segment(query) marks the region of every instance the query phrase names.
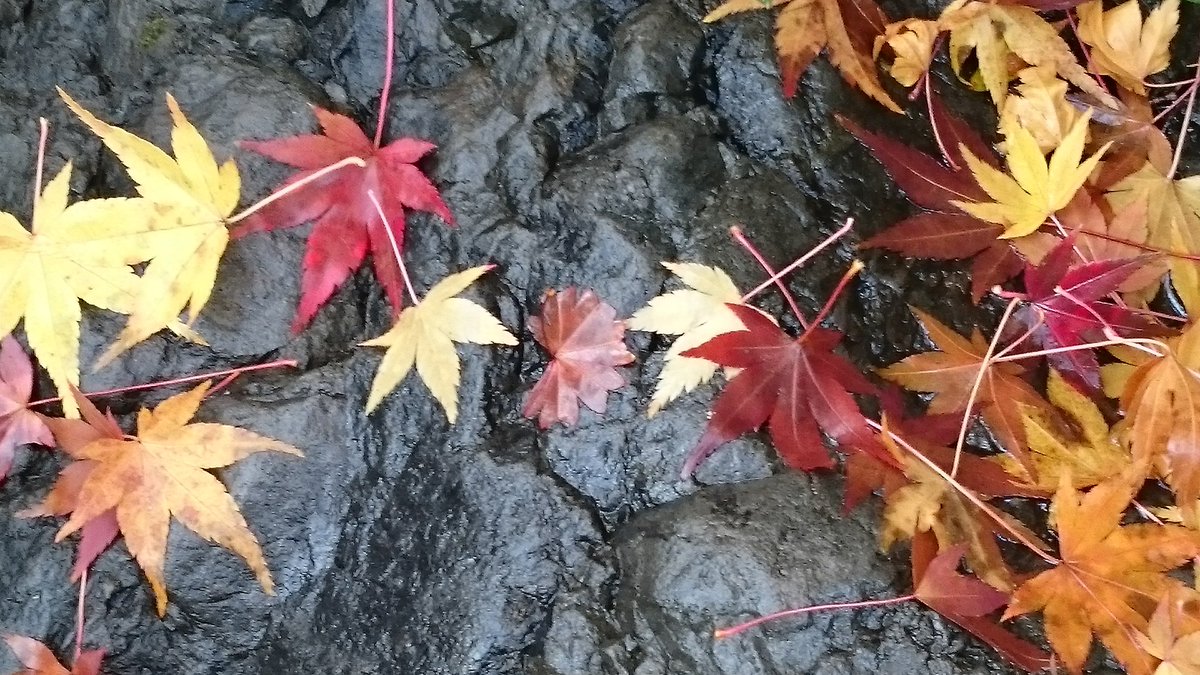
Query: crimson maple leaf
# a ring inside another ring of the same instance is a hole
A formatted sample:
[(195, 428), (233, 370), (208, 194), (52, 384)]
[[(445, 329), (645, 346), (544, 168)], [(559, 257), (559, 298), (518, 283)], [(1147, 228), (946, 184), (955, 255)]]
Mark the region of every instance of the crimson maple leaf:
[(28, 409), (33, 380), (32, 365), (27, 355), (16, 340), (10, 336), (0, 341), (0, 482), (4, 479), (11, 467), (16, 447), (35, 442), (48, 447), (54, 444), (50, 431), (39, 415)]
[(616, 367), (633, 362), (634, 356), (624, 344), (625, 323), (615, 320), (617, 310), (601, 300), (591, 289), (580, 292), (573, 286), (561, 292), (549, 291), (544, 299), (542, 316), (530, 318), (530, 327), (536, 339), (551, 355), (553, 359), (525, 401), (522, 414), (529, 418), (537, 417), (541, 428), (549, 428), (556, 420), (571, 426), (578, 421), (580, 400), (594, 412), (602, 414), (606, 409), (608, 392), (626, 384)]
[(722, 366), (745, 370), (729, 381), (715, 405), (703, 435), (686, 460), (681, 476), (688, 478), (719, 446), (767, 423), (775, 449), (787, 465), (804, 471), (834, 466), (822, 442), (822, 431), (843, 445), (870, 452), (883, 452), (850, 392), (872, 396), (876, 389), (844, 358), (832, 352), (843, 336), (837, 331), (814, 325), (799, 338), (792, 338), (767, 317), (749, 306), (728, 304), (746, 328), (718, 336), (700, 346), (684, 352), (684, 356), (707, 359)]
[[(1026, 301), (1013, 315), (1014, 327), (1030, 331), (1029, 340), (1042, 349), (1075, 347), (1102, 339), (1105, 326), (1124, 337), (1140, 337), (1163, 334), (1163, 327), (1126, 307), (1100, 301), (1115, 291), (1135, 272), (1144, 267), (1153, 256), (1091, 262), (1070, 266), (1076, 255), (1076, 234), (1072, 233), (1053, 248), (1038, 266), (1027, 265), (1024, 276), (1026, 291), (1021, 297)], [(1073, 383), (1087, 391), (1098, 391), (1100, 387), (1100, 369), (1095, 353), (1088, 348), (1048, 354), (1048, 363)]]
[(932, 123), (942, 139), (955, 168), (949, 168), (932, 156), (879, 134), (872, 133), (849, 119), (838, 116), (839, 123), (868, 148), (910, 200), (926, 211), (905, 219), (863, 242), (860, 246), (884, 248), (907, 256), (945, 260), (971, 258), (972, 296), (976, 302), (992, 287), (1016, 275), (1021, 270), (1021, 261), (1007, 241), (996, 239), (1005, 229), (1001, 226), (980, 220), (962, 211), (953, 202), (987, 201), (989, 197), (977, 183), (962, 154), (964, 145), (974, 156), (994, 164), (994, 155), (988, 145), (967, 125), (948, 114), (933, 97)]
[[(302, 180), (322, 169), (353, 156), (365, 161), (365, 167), (346, 166), (263, 208), (234, 233), (238, 238), (252, 232), (280, 229), (315, 221), (304, 259), (300, 302), (292, 328), (296, 332), (304, 328), (333, 293), (360, 266), (369, 250), (376, 276), (397, 312), (403, 307), (403, 278), (392, 247), (403, 249), (406, 209), (433, 213), (452, 226), (454, 219), (435, 187), (414, 163), (437, 148), (427, 141), (404, 137), (382, 147), (373, 144), (352, 119), (314, 106), (323, 134), (308, 134), (267, 141), (242, 141), (239, 146), (301, 170), (287, 180), (282, 188)], [(382, 219), (371, 195), (378, 201), (386, 220)]]

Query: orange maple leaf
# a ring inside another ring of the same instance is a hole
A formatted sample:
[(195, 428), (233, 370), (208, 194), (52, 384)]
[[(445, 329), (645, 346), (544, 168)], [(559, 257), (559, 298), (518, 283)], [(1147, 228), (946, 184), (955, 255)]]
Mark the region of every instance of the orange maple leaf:
[[(987, 344), (977, 329), (968, 340), (923, 312), (914, 308), (913, 312), (922, 322), (930, 339), (940, 351), (916, 354), (879, 371), (883, 377), (909, 390), (936, 393), (930, 403), (928, 412), (935, 415), (960, 412), (965, 409), (971, 390), (987, 350)], [(1029, 460), (1026, 448), (1021, 405), (1049, 409), (1047, 402), (1019, 376), (1021, 369), (1010, 362), (990, 366), (984, 375), (977, 397), (985, 423), (1006, 451), (1028, 469)]]
[(845, 80), (894, 112), (901, 113), (901, 109), (883, 88), (876, 72), (873, 54), (875, 38), (883, 33), (889, 20), (874, 0), (728, 0), (704, 17), (704, 22), (711, 23), (736, 13), (781, 7), (776, 20), (775, 44), (780, 66), (780, 72), (785, 98), (794, 96), (800, 76), (823, 49), (827, 51), (830, 62), (839, 70)]
[(190, 391), (169, 398), (152, 411), (143, 408), (138, 415), (138, 436), (119, 440), (103, 436), (74, 452), (76, 459), (93, 463), (78, 493), (71, 516), (55, 538), (57, 542), (113, 509), (127, 547), (144, 571), (153, 590), (159, 615), (164, 615), (167, 601), (164, 572), (167, 535), (172, 516), (207, 540), (229, 549), (245, 560), (267, 593), (273, 594), (273, 583), (259, 544), (223, 484), (209, 470), (230, 465), (254, 453), (271, 450), (301, 456), (300, 451), (290, 445), (232, 426), (210, 423), (190, 423), (209, 387), (208, 382)]
[(1148, 619), (1162, 596), (1182, 583), (1165, 575), (1200, 553), (1200, 534), (1176, 525), (1138, 524), (1123, 526), (1119, 523), (1137, 488), (1143, 483), (1139, 475), (1133, 473), (1102, 483), (1083, 495), (1072, 487), (1069, 476), (1064, 475), (1052, 507), (1052, 518), (1059, 535), (1061, 563), (1024, 583), (1015, 592), (1004, 619), (1041, 610), (1048, 640), (1072, 673), (1081, 673), (1095, 634), (1132, 675), (1147, 675), (1155, 669), (1156, 660), (1141, 647), (1137, 637), (1147, 631)]
[(90, 650), (79, 653), (72, 668), (65, 667), (45, 644), (32, 638), (14, 635), (3, 635), (4, 641), (24, 668), (13, 675), (99, 675), (102, 660), (105, 654), (104, 650)]

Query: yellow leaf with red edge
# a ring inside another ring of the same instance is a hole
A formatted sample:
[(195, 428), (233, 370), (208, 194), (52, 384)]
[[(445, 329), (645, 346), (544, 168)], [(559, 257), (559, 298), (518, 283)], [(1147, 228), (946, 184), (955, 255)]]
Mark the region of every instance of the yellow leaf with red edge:
[(874, 0), (728, 0), (704, 17), (704, 22), (711, 23), (731, 15), (747, 11), (780, 8), (776, 21), (775, 43), (785, 97), (793, 97), (800, 76), (822, 50), (826, 50), (829, 60), (849, 83), (894, 112), (900, 113), (901, 109), (884, 89), (876, 73), (872, 52), (873, 41), (884, 31), (887, 18)]
[(138, 435), (122, 440), (101, 437), (78, 450), (73, 456), (94, 463), (76, 498), (76, 505), (66, 524), (60, 529), (55, 541), (60, 541), (113, 508), (126, 546), (146, 575), (155, 596), (158, 614), (163, 616), (167, 603), (164, 569), (168, 531), (172, 516), (204, 539), (227, 548), (244, 559), (268, 594), (273, 594), (273, 583), (258, 543), (222, 482), (210, 472), (259, 452), (274, 451), (300, 456), (300, 451), (290, 445), (232, 426), (210, 423), (190, 423), (209, 387), (207, 382), (190, 391), (169, 398), (152, 411), (143, 408), (138, 415)]
[(1038, 230), (1048, 217), (1066, 206), (1095, 169), (1108, 145), (1103, 147), (1086, 160), (1082, 160), (1089, 115), (1085, 114), (1078, 119), (1047, 161), (1033, 135), (1018, 124), (1011, 124), (1005, 128), (1007, 174), (977, 158), (967, 149), (963, 148), (964, 157), (980, 186), (995, 201), (991, 202), (953, 201), (955, 205), (979, 219), (1003, 225), (1006, 229), (1000, 238), (1014, 238), (1028, 235)]
[(366, 408), (369, 413), (404, 380), (413, 367), (444, 409), (450, 422), (456, 422), (460, 364), (454, 343), (517, 345), (516, 338), (493, 316), (482, 307), (472, 301), (455, 297), (483, 274), (493, 268), (489, 265), (476, 267), (448, 276), (433, 287), (419, 303), (403, 310), (392, 328), (383, 335), (360, 345), (387, 348), (371, 387)]
[(167, 94), (167, 104), (172, 120), (172, 145), (175, 157), (133, 134), (98, 119), (59, 88), (60, 95), (72, 111), (84, 122), (121, 161), (145, 201), (151, 204), (145, 248), (151, 261), (144, 271), (140, 290), (128, 322), (115, 343), (99, 359), (102, 366), (124, 351), (175, 321), (186, 308), (193, 320), (211, 296), (219, 263), (229, 238), (226, 220), (233, 212), (240, 198), (240, 177), (232, 159), (219, 165), (198, 130), (187, 120), (174, 98)]
[(1159, 598), (1182, 583), (1167, 575), (1200, 553), (1200, 534), (1175, 525), (1141, 524), (1121, 526), (1122, 516), (1143, 480), (1134, 469), (1127, 474), (1100, 484), (1085, 494), (1077, 492), (1065, 475), (1052, 504), (1052, 521), (1059, 534), (1061, 562), (1019, 586), (1003, 619), (1040, 611), (1043, 615), (1047, 638), (1070, 673), (1081, 673), (1095, 634), (1132, 675), (1151, 675), (1158, 661), (1144, 650), (1135, 637), (1146, 629)]
[(1092, 0), (1077, 7), (1079, 38), (1092, 47), (1091, 53), (1092, 63), (1098, 74), (1112, 76), (1123, 87), (1138, 94), (1146, 95), (1145, 78), (1166, 69), (1169, 64), (1170, 54), (1169, 46), (1179, 27), (1179, 0), (1164, 0), (1142, 21), (1141, 6), (1137, 0), (1129, 0), (1105, 12), (1102, 0)]

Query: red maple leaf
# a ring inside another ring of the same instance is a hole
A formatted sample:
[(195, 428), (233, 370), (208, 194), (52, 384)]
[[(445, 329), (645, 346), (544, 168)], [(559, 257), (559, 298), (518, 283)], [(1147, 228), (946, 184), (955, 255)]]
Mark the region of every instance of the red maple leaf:
[(28, 408), (33, 382), (33, 369), (29, 358), (16, 340), (10, 336), (0, 341), (0, 482), (4, 479), (11, 467), (16, 447), (34, 442), (46, 446), (53, 446), (54, 442), (50, 432), (40, 416)]
[[(1102, 301), (1121, 286), (1132, 274), (1146, 265), (1155, 256), (1143, 256), (1070, 265), (1077, 258), (1076, 234), (1072, 233), (1053, 248), (1038, 266), (1027, 265), (1024, 276), (1026, 291), (1021, 297), (1026, 301), (1013, 315), (1014, 325), (1030, 331), (1029, 340), (1042, 349), (1074, 347), (1103, 339), (1106, 326), (1123, 337), (1141, 337), (1164, 334), (1165, 329), (1155, 322), (1125, 307)], [(1093, 349), (1079, 349), (1047, 355), (1048, 363), (1076, 385), (1087, 391), (1098, 391), (1100, 387), (1099, 364)]]
[[(82, 419), (46, 418), (45, 422), (50, 428), (59, 447), (76, 460), (63, 469), (58, 480), (42, 504), (18, 513), (21, 517), (66, 516), (74, 511), (84, 484), (98, 464), (81, 456), (80, 452), (91, 443), (102, 438), (124, 440), (124, 434), (111, 412), (101, 413), (89, 399), (76, 389), (72, 388), (72, 394), (78, 403)], [(81, 529), (75, 564), (72, 569), (71, 580), (75, 582), (118, 537), (119, 527), (114, 507), (86, 523)]]
[(68, 670), (57, 658), (46, 645), (41, 642), (28, 637), (13, 635), (4, 635), (4, 640), (24, 669), (13, 675), (99, 675), (101, 663), (106, 650), (88, 650), (79, 654), (72, 668)]
[[(247, 219), (235, 236), (296, 226), (315, 220), (304, 259), (300, 302), (292, 328), (296, 332), (304, 328), (333, 293), (362, 263), (369, 250), (377, 277), (397, 312), (403, 307), (403, 279), (392, 247), (403, 248), (406, 210), (431, 212), (452, 226), (454, 219), (435, 187), (414, 163), (435, 149), (433, 143), (404, 137), (382, 147), (375, 145), (352, 119), (314, 106), (314, 112), (324, 132), (267, 141), (243, 141), (239, 146), (301, 170), (280, 187), (286, 187), (346, 158), (357, 157), (365, 161), (365, 167), (346, 166), (269, 205)], [(391, 231), (380, 216), (371, 194), (378, 200)]]
[(1021, 270), (1021, 261), (1008, 242), (996, 239), (1005, 228), (970, 216), (953, 204), (954, 200), (970, 202), (989, 199), (967, 167), (960, 147), (965, 146), (976, 156), (994, 164), (994, 154), (988, 145), (968, 126), (945, 111), (935, 97), (930, 99), (933, 112), (931, 120), (955, 168), (948, 167), (936, 158), (884, 136), (869, 131), (849, 119), (838, 116), (839, 123), (868, 148), (911, 201), (926, 211), (907, 218), (863, 242), (860, 246), (884, 248), (911, 257), (939, 259), (971, 259), (972, 297), (976, 302), (992, 287), (1013, 277)]
[(530, 318), (530, 326), (535, 338), (550, 354), (553, 359), (526, 399), (522, 414), (529, 418), (537, 417), (541, 428), (549, 428), (556, 420), (572, 426), (579, 420), (579, 401), (598, 414), (605, 412), (608, 392), (624, 385), (624, 380), (615, 367), (633, 362), (634, 356), (624, 344), (625, 323), (616, 320), (616, 310), (601, 300), (591, 289), (580, 292), (573, 286), (561, 292), (549, 291), (543, 301), (542, 316)]
[(870, 452), (883, 452), (851, 394), (875, 394), (875, 388), (844, 358), (832, 352), (843, 336), (839, 332), (814, 325), (799, 338), (791, 337), (756, 309), (742, 305), (728, 304), (746, 329), (720, 335), (700, 346), (684, 352), (683, 356), (703, 358), (723, 366), (745, 369), (729, 382), (715, 404), (705, 431), (686, 461), (681, 475), (687, 479), (719, 446), (767, 423), (774, 446), (787, 465), (804, 471), (834, 466), (822, 442), (822, 430), (841, 444)]

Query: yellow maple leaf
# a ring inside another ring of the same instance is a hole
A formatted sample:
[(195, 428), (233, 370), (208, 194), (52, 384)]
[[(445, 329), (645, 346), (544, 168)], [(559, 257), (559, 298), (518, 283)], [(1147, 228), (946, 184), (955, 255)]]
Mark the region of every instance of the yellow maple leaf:
[(1053, 70), (1045, 67), (1032, 67), (1022, 70), (1018, 75), (1021, 82), (1017, 87), (1017, 95), (1007, 97), (1000, 113), (1000, 128), (1005, 129), (1021, 127), (1031, 133), (1043, 153), (1049, 152), (1060, 146), (1066, 135), (1083, 114), (1066, 100), (1068, 84), (1059, 78)]
[(1129, 0), (1107, 11), (1103, 9), (1102, 0), (1093, 0), (1078, 6), (1078, 30), (1080, 38), (1092, 48), (1092, 61), (1099, 74), (1112, 76), (1122, 87), (1139, 94), (1146, 95), (1145, 78), (1166, 68), (1169, 64), (1169, 45), (1178, 30), (1179, 18), (1179, 0), (1165, 0), (1150, 12), (1143, 23), (1140, 5), (1136, 0)]
[(882, 35), (876, 38), (873, 56), (878, 59), (885, 45), (891, 49), (894, 57), (888, 68), (889, 74), (900, 84), (907, 87), (915, 85), (929, 68), (933, 58), (933, 49), (940, 31), (937, 21), (914, 19), (907, 19), (889, 24)]
[(1185, 587), (1173, 587), (1164, 594), (1149, 621), (1147, 630), (1135, 636), (1139, 645), (1149, 654), (1160, 661), (1153, 675), (1193, 675), (1200, 672), (1200, 595), (1195, 590)]
[(199, 131), (187, 120), (173, 97), (167, 94), (167, 104), (172, 120), (172, 145), (174, 157), (135, 135), (99, 120), (59, 88), (60, 95), (70, 108), (122, 162), (141, 196), (155, 206), (149, 223), (150, 235), (146, 241), (152, 260), (144, 271), (141, 289), (127, 325), (111, 348), (101, 358), (98, 365), (104, 365), (121, 353), (171, 323), (187, 308), (192, 321), (207, 302), (213, 287), (218, 266), (229, 238), (226, 220), (238, 205), (241, 179), (232, 159), (219, 166)]
[(22, 317), (29, 344), (63, 398), (65, 414), (77, 418), (78, 410), (69, 389), (79, 384), (80, 299), (99, 308), (125, 313), (132, 311), (140, 282), (129, 265), (146, 260), (143, 238), (148, 207), (142, 200), (118, 198), (89, 200), (68, 205), (69, 185), (72, 168), (69, 162), (47, 185), (36, 200), (31, 231), (25, 230), (11, 214), (0, 212), (0, 336), (10, 334)]
[(996, 201), (984, 203), (954, 201), (955, 206), (982, 220), (1003, 225), (1007, 228), (1000, 238), (1015, 238), (1034, 233), (1049, 216), (1067, 205), (1095, 168), (1109, 145), (1105, 146), (1081, 163), (1090, 114), (1085, 114), (1078, 119), (1047, 162), (1032, 134), (1017, 124), (1005, 128), (1006, 148), (1005, 160), (1011, 175), (1006, 174), (977, 158), (965, 146), (962, 152), (979, 185)]
[(647, 306), (634, 313), (627, 322), (629, 329), (678, 336), (668, 351), (650, 403), (648, 414), (652, 418), (669, 402), (709, 380), (717, 371), (718, 365), (706, 359), (682, 356), (683, 352), (702, 345), (718, 335), (745, 329), (734, 313), (727, 307), (727, 303), (740, 304), (741, 294), (726, 273), (719, 268), (690, 263), (663, 262), (688, 288), (668, 292), (651, 299)]
[(900, 113), (901, 109), (884, 89), (876, 73), (871, 51), (873, 42), (887, 23), (886, 17), (874, 0), (843, 0), (850, 10), (844, 13), (840, 0), (728, 0), (704, 17), (704, 23), (712, 23), (733, 14), (755, 10), (781, 8), (776, 19), (775, 44), (785, 96), (790, 98), (794, 93), (799, 76), (823, 49), (827, 50), (829, 60), (849, 83), (894, 112)]
[(964, 77), (964, 69), (971, 54), (975, 55), (982, 89), (988, 89), (997, 108), (1003, 108), (1010, 80), (1026, 65), (1050, 68), (1064, 79), (1100, 100), (1115, 106), (1116, 100), (1101, 88), (1087, 71), (1079, 64), (1066, 41), (1059, 35), (1059, 31), (1029, 7), (1013, 4), (995, 4), (970, 0), (957, 0), (945, 8), (938, 21), (941, 31), (950, 31), (949, 48), (951, 64), (956, 74), (968, 84), (972, 84), (971, 79)]
[[(1089, 487), (1118, 473), (1131, 463), (1130, 453), (1110, 431), (1109, 426), (1096, 404), (1064, 380), (1057, 371), (1051, 370), (1047, 386), (1048, 399), (1072, 422), (1070, 429), (1043, 408), (1020, 404), (1028, 448), (1036, 485), (1052, 491), (1059, 485), (1064, 475), (1069, 477), (1075, 488)], [(1024, 468), (1006, 456), (1000, 456), (995, 459), (1015, 475), (1025, 474)]]
[(105, 437), (94, 440), (72, 454), (81, 462), (93, 462), (80, 490), (71, 516), (55, 537), (58, 542), (113, 508), (126, 546), (146, 575), (155, 596), (158, 615), (163, 616), (167, 602), (164, 569), (168, 531), (172, 516), (207, 541), (215, 542), (243, 558), (268, 594), (273, 594), (273, 583), (259, 544), (223, 484), (209, 470), (228, 466), (250, 455), (268, 450), (301, 456), (301, 452), (290, 445), (232, 426), (210, 423), (189, 423), (209, 388), (208, 382), (190, 391), (169, 398), (152, 411), (143, 408), (138, 415), (138, 436), (121, 440)]
[(361, 345), (387, 348), (371, 387), (366, 408), (369, 414), (405, 378), (414, 365), (421, 378), (445, 410), (450, 423), (457, 421), (460, 366), (454, 343), (517, 345), (517, 340), (496, 318), (476, 303), (455, 296), (493, 267), (489, 265), (476, 267), (448, 276), (430, 289), (423, 300), (403, 310), (393, 326), (388, 332)]
[[(1151, 162), (1147, 162), (1140, 170), (1116, 184), (1108, 194), (1109, 201), (1118, 209), (1140, 200), (1147, 204), (1148, 243), (1157, 248), (1191, 254), (1200, 254), (1200, 175), (1178, 180), (1168, 177)], [(1169, 261), (1172, 284), (1191, 315), (1196, 316), (1200, 309), (1200, 266), (1194, 261), (1172, 256)]]

